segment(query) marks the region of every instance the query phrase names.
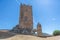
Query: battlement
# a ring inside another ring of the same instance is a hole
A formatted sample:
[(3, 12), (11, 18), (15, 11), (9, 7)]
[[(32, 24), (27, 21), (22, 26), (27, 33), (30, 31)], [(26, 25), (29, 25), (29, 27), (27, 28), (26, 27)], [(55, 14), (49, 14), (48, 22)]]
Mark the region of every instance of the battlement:
[(21, 6), (32, 7), (31, 5), (21, 4)]

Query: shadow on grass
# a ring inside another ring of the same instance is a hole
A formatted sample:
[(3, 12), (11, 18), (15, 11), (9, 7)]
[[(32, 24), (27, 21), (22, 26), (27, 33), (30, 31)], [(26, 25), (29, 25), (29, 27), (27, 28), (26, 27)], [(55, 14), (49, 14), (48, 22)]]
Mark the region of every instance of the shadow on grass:
[(7, 32), (0, 32), (0, 39), (3, 39), (15, 36), (16, 34), (17, 33)]

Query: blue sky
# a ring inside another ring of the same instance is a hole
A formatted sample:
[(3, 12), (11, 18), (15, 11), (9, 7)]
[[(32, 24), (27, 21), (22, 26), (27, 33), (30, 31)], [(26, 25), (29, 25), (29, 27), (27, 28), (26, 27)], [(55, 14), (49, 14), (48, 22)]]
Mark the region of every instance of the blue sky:
[(60, 0), (0, 0), (0, 29), (11, 29), (16, 25), (19, 23), (19, 16), (20, 10), (20, 6), (21, 2), (22, 4), (31, 5), (32, 5), (33, 15), (33, 21), (34, 25), (33, 23), (35, 29), (37, 26), (38, 21), (42, 26), (42, 32), (52, 34), (53, 31), (56, 30), (60, 30)]

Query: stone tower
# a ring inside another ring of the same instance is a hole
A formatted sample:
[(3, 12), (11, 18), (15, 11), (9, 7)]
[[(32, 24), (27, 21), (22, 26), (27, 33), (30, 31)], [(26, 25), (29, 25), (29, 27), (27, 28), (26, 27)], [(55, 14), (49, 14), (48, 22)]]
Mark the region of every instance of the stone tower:
[(29, 5), (21, 4), (20, 8), (20, 12), (19, 23), (19, 28), (21, 33), (27, 33), (25, 34), (31, 33), (31, 32), (33, 28), (33, 23), (32, 10), (32, 6)]
[(37, 26), (37, 34), (38, 36), (42, 36), (42, 31), (41, 24), (38, 23)]

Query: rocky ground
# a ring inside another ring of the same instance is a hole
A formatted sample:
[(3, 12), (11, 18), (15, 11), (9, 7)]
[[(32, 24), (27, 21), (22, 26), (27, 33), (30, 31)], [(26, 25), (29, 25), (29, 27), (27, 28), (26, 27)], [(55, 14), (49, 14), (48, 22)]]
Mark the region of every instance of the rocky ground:
[(50, 37), (45, 38), (39, 37), (28, 35), (16, 35), (8, 38), (0, 39), (1, 40), (60, 40), (60, 36), (56, 36)]

